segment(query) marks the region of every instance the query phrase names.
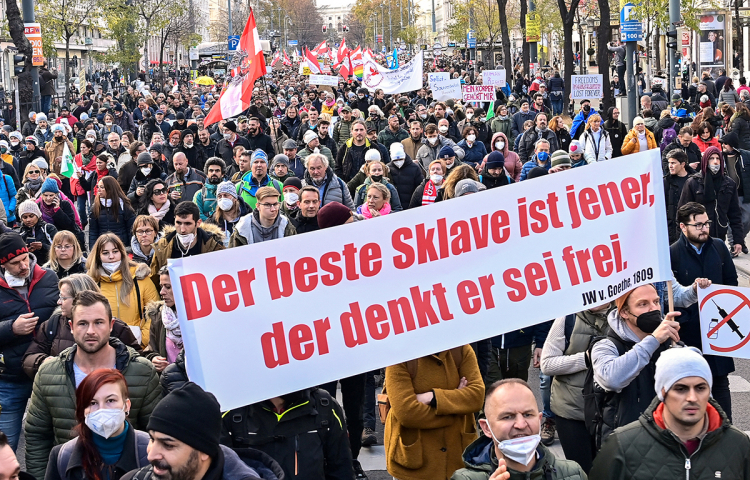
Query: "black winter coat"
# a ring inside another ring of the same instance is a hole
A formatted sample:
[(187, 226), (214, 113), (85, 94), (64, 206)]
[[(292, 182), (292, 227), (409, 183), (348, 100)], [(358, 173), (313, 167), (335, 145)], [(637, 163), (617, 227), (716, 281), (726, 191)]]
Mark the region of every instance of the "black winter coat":
[[(185, 154), (188, 160), (189, 167), (202, 171), (208, 158), (205, 155), (205, 150), (195, 143), (190, 149), (181, 144), (173, 150), (172, 157), (173, 157), (175, 153), (181, 152)], [(173, 173), (174, 168), (171, 160), (168, 164), (169, 173)]]
[(552, 155), (555, 151), (559, 149), (558, 141), (555, 132), (549, 129), (542, 133), (537, 132), (533, 127), (522, 135), (519, 142), (518, 153), (522, 164), (523, 164), (530, 160), (534, 154), (536, 141), (542, 138), (547, 139), (550, 144), (549, 154)]
[(30, 266), (32, 271), (28, 291), (28, 299), (24, 299), (14, 288), (9, 287), (4, 277), (0, 277), (0, 303), (3, 307), (0, 313), (0, 352), (4, 361), (0, 369), (0, 377), (3, 381), (22, 382), (31, 382), (23, 370), (22, 364), (23, 358), (33, 338), (33, 334), (20, 336), (13, 333), (12, 326), (19, 315), (33, 312), (38, 317), (37, 328), (50, 317), (57, 306), (57, 300), (59, 296), (58, 279), (55, 273), (38, 265), (35, 258), (32, 253), (33, 262)]
[(742, 150), (750, 150), (750, 120), (741, 115), (736, 117), (734, 121), (731, 124), (731, 132), (736, 133), (739, 138), (739, 148)]
[(245, 138), (250, 146), (249, 150), (253, 151), (257, 149), (261, 149), (267, 154), (269, 161), (269, 165), (275, 155), (275, 153), (272, 140), (270, 136), (262, 132), (255, 136), (252, 136), (248, 134)]
[(163, 396), (165, 396), (172, 391), (179, 388), (189, 381), (186, 370), (184, 355), (184, 349), (178, 355), (174, 362), (165, 368), (160, 378), (160, 383), (163, 392)]
[[(738, 286), (738, 278), (735, 266), (728, 249), (722, 240), (715, 238), (710, 238), (703, 246), (700, 254), (690, 245), (686, 237), (681, 234), (678, 240), (670, 246), (670, 255), (672, 270), (677, 281), (683, 285), (690, 285), (698, 278), (708, 278), (712, 283), (733, 286)], [(682, 313), (677, 319), (680, 324), (679, 337), (686, 345), (696, 347), (702, 351), (702, 340), (700, 328), (700, 316), (697, 302), (687, 308), (677, 308)], [(704, 355), (714, 376), (726, 375), (734, 371), (734, 363), (731, 357)]]
[(117, 219), (115, 219), (112, 208), (100, 207), (98, 217), (93, 214), (93, 208), (89, 208), (89, 246), (93, 246), (100, 235), (107, 232), (112, 232), (122, 240), (126, 247), (130, 246), (130, 242), (132, 234), (132, 228), (135, 218), (135, 212), (130, 206), (121, 206)]
[(621, 148), (623, 143), (623, 141), (628, 132), (628, 130), (624, 123), (618, 121), (610, 122), (608, 119), (603, 126), (604, 130), (608, 132), (610, 137), (610, 142), (611, 142), (613, 151), (612, 158), (622, 156)]
[(423, 174), (421, 169), (407, 154), (403, 165), (399, 168), (392, 162), (388, 163), (389, 171), (389, 176), (390, 182), (397, 190), (401, 204), (404, 209), (408, 209), (413, 195), (415, 191), (424, 180)]
[(166, 180), (166, 175), (156, 163), (152, 169), (148, 176), (144, 175), (140, 168), (137, 171), (131, 182), (127, 191), (127, 195), (132, 205), (137, 205), (142, 201), (141, 197), (137, 196), (136, 193), (138, 187), (144, 186), (151, 180), (155, 179)]
[[(668, 153), (676, 149), (681, 150), (687, 154), (688, 158), (687, 164), (696, 163), (700, 165), (702, 156), (699, 146), (691, 141), (688, 147), (684, 147), (678, 138), (676, 138), (664, 148), (662, 155), (662, 166), (664, 175), (669, 175), (668, 160)], [(690, 168), (688, 173), (695, 173), (695, 171)]]
[(215, 151), (215, 156), (223, 159), (226, 165), (229, 166), (234, 164), (233, 155), (233, 148), (237, 146), (242, 146), (249, 151), (250, 146), (246, 138), (239, 136), (233, 145), (223, 138), (217, 143)]
[(676, 221), (676, 217), (679, 206), (679, 202), (684, 186), (688, 179), (690, 174), (694, 174), (694, 170), (687, 164), (688, 176), (683, 177), (679, 177), (668, 174), (664, 176), (664, 188), (665, 194), (668, 232), (670, 244), (676, 241), (680, 235), (680, 228)]
[(704, 192), (704, 176), (699, 172), (690, 177), (683, 188), (678, 207), (692, 201), (702, 204), (706, 209), (711, 224), (709, 235), (714, 238), (725, 239), (728, 227), (732, 229), (734, 243), (744, 245), (744, 238), (736, 183), (727, 175), (722, 176), (722, 182), (716, 200), (710, 204), (706, 203)]
[(301, 210), (298, 210), (290, 219), (296, 230), (297, 234), (305, 233), (313, 231), (319, 230), (318, 222), (316, 217), (309, 218), (303, 216)]
[(50, 251), (54, 237), (58, 231), (54, 225), (46, 223), (40, 218), (33, 228), (26, 227), (21, 221), (20, 226), (19, 233), (27, 245), (34, 242), (41, 242), (42, 248), (33, 252), (39, 264), (44, 265), (48, 260)]

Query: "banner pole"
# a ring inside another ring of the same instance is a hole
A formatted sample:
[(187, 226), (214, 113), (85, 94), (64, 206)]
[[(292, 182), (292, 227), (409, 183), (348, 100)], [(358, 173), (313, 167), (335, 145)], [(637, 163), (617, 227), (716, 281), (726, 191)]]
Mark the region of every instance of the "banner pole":
[(674, 300), (672, 286), (672, 280), (671, 280), (667, 282), (668, 294), (668, 301), (669, 313), (675, 312), (674, 311)]

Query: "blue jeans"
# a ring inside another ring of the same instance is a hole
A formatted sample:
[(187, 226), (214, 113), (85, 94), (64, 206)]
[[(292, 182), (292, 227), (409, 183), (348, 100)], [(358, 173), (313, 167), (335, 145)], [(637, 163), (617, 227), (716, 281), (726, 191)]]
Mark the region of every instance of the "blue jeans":
[(32, 391), (32, 384), (31, 380), (19, 382), (11, 382), (0, 380), (0, 405), (2, 405), (2, 410), (0, 413), (0, 430), (7, 435), (11, 448), (15, 451), (17, 448), (21, 433), (23, 416)]
[(553, 115), (559, 115), (563, 113), (564, 105), (563, 95), (558, 96), (550, 95), (552, 109), (553, 111)]
[(45, 95), (41, 96), (41, 111), (46, 115), (48, 114), (51, 106), (52, 96), (50, 95)]
[(550, 404), (551, 390), (551, 385), (552, 377), (545, 375), (540, 372), (540, 391), (542, 399), (543, 409), (543, 418), (555, 418), (554, 414), (551, 410)]
[[(85, 228), (87, 224), (88, 220), (88, 214), (87, 205), (88, 193), (84, 193), (76, 198), (76, 204), (78, 212), (81, 222), (83, 228)], [(81, 247), (84, 248), (83, 244)]]

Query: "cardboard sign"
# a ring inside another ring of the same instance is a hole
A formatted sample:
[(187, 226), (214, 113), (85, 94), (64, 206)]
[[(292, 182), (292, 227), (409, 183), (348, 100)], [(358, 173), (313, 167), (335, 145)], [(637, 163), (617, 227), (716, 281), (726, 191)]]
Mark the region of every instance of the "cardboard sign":
[(329, 75), (320, 75), (310, 74), (309, 77), (309, 84), (313, 85), (317, 85), (338, 86), (338, 77)]
[(431, 87), (435, 82), (441, 81), (450, 80), (450, 74), (447, 72), (432, 72), (428, 73), (428, 82)]
[(170, 261), (169, 267), (185, 349), (188, 378), (214, 394), (226, 410), (463, 345), (603, 304), (642, 284), (672, 279), (660, 152), (655, 149), (427, 206), (328, 229)]
[(491, 85), (464, 85), (462, 88), (462, 97), (465, 102), (490, 102), (495, 100), (496, 96), (495, 87)]
[(452, 80), (447, 80), (435, 81), (431, 86), (433, 97), (436, 101), (444, 101), (452, 99), (458, 99), (462, 98), (461, 84), (459, 79)]
[(485, 70), (481, 73), (484, 85), (490, 85), (498, 87), (504, 87), (506, 84), (506, 69), (501, 69), (499, 70)]

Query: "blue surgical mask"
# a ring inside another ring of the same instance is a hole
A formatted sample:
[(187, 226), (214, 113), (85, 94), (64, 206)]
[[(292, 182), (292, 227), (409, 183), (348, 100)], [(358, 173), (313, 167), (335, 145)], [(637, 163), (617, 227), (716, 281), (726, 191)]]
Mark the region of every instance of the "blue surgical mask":
[(549, 159), (550, 157), (548, 153), (546, 152), (539, 152), (537, 155), (537, 159), (541, 162), (546, 163)]

